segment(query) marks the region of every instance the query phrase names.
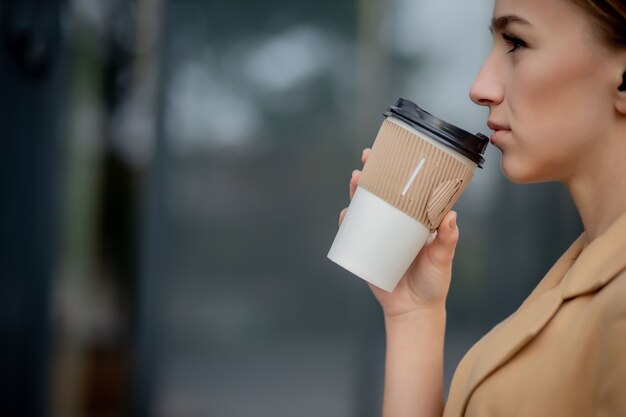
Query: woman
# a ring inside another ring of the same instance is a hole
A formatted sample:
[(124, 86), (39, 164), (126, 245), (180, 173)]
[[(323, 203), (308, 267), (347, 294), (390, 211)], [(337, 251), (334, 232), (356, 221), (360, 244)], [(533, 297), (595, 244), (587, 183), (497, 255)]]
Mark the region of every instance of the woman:
[[(469, 351), (455, 372), (445, 410), (443, 400), (443, 349), (446, 314), (445, 302), (450, 282), (452, 260), (458, 237), (455, 212), (450, 212), (439, 227), (436, 238), (421, 251), (393, 294), (371, 287), (384, 311), (387, 340), (383, 415), (391, 417), (408, 416), (613, 416), (626, 414), (626, 0), (495, 0), (491, 29), (495, 43), (469, 93), (475, 103), (489, 108), (488, 126), (494, 131), (491, 141), (502, 153), (502, 170), (511, 181), (522, 183), (555, 180), (566, 183), (582, 219), (585, 231), (557, 262), (531, 295), (514, 314), (492, 330)], [(356, 171), (349, 184), (353, 194), (360, 174)], [(367, 161), (368, 150), (364, 151), (362, 161)]]

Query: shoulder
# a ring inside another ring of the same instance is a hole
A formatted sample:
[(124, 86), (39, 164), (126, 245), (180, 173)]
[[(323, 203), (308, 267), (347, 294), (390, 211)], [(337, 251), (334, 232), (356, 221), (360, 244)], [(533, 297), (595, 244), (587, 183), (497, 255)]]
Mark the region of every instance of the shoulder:
[(609, 325), (616, 321), (623, 321), (626, 317), (626, 268), (620, 272), (594, 295), (592, 303), (602, 314), (602, 320)]
[(606, 345), (607, 339), (624, 344), (626, 353), (626, 333), (623, 328), (626, 321), (626, 268), (611, 278), (605, 285), (595, 291), (580, 295), (566, 301), (555, 318), (556, 323), (563, 319), (568, 329), (566, 333), (576, 334), (579, 336), (586, 335), (580, 340), (587, 349), (593, 347), (592, 351), (602, 351)]
[(596, 402), (597, 415), (621, 415), (626, 409), (626, 304), (626, 271), (622, 272), (604, 287), (598, 296), (604, 303), (604, 320), (598, 336), (598, 350), (595, 360), (597, 361)]
[[(626, 351), (626, 269), (624, 269), (614, 278), (607, 285), (602, 288), (594, 298), (593, 302), (601, 313), (601, 318), (604, 323), (603, 328), (606, 328), (601, 335), (604, 338), (608, 338), (619, 341), (625, 348), (621, 355)], [(625, 356), (624, 362), (626, 362)]]

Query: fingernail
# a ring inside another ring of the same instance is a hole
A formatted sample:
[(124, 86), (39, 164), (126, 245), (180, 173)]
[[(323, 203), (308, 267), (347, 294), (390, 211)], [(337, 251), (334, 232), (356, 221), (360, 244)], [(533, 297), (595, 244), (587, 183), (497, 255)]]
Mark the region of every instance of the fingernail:
[(354, 177), (359, 171), (358, 170), (354, 170), (352, 173), (352, 177)]

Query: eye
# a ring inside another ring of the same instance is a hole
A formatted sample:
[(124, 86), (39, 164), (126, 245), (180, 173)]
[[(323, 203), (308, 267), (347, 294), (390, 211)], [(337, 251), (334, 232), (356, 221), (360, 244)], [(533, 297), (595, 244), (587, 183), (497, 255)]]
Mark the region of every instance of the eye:
[(527, 47), (527, 46), (526, 42), (519, 38), (513, 35), (512, 35), (504, 33), (503, 32), (502, 37), (505, 41), (511, 48), (507, 53), (511, 53), (517, 50), (518, 48), (522, 47)]

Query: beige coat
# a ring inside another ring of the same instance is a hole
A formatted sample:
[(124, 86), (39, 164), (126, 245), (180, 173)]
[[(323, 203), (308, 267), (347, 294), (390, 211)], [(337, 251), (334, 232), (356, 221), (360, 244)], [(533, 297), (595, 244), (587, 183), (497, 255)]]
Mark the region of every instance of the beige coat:
[(525, 417), (626, 416), (626, 213), (604, 233), (583, 250), (585, 239), (582, 235), (556, 263), (534, 291), (516, 312), (485, 335), (466, 355), (458, 367), (453, 379), (444, 417)]

